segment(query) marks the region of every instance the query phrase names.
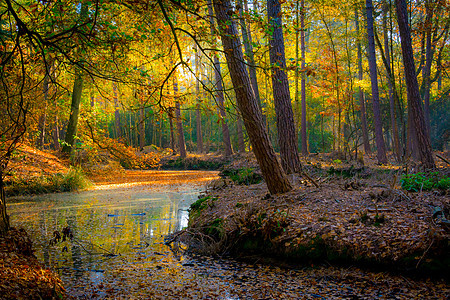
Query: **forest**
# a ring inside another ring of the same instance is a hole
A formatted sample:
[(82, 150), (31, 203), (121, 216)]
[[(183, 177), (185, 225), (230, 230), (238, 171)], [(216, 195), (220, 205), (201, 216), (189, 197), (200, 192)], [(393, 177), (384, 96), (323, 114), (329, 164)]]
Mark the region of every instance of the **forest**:
[[(325, 251), (316, 257), (330, 256), (331, 248), (344, 261), (348, 256), (363, 257), (364, 264), (400, 262), (402, 270), (421, 265), (429, 271), (448, 269), (449, 208), (450, 168), (450, 3), (445, 0), (269, 0), (265, 1), (237, 0), (4, 0), (0, 4), (0, 253), (9, 247), (11, 232), (28, 241), (27, 233), (16, 232), (8, 214), (8, 198), (20, 195), (84, 189), (75, 180), (113, 183), (134, 182), (134, 170), (218, 170), (220, 178), (208, 186), (208, 192), (190, 207), (188, 228), (171, 234), (168, 244), (188, 243), (206, 235), (210, 241), (196, 247), (203, 254), (256, 252), (270, 244), (268, 256), (279, 255), (284, 243), (300, 259), (312, 259), (318, 236)], [(371, 242), (378, 239), (372, 228), (410, 222), (402, 211), (414, 205), (419, 221), (402, 234), (405, 239), (392, 236), (392, 245), (373, 250)], [(369, 231), (339, 230), (317, 225), (326, 220), (341, 228), (343, 221), (332, 209), (344, 211), (352, 205), (358, 208), (358, 219), (348, 216), (348, 223), (371, 224)], [(28, 173), (31, 152), (42, 166), (55, 159), (60, 169), (52, 172), (39, 165), (33, 176)], [(303, 228), (302, 219), (312, 221), (314, 235), (288, 234), (290, 228)], [(364, 204), (324, 203), (336, 195), (346, 198), (363, 197)], [(301, 200), (314, 216), (309, 220), (295, 202), (284, 198)], [(359, 246), (345, 237), (346, 232), (366, 236)], [(297, 217), (288, 217), (278, 207), (284, 207)], [(62, 170), (67, 173), (64, 178), (54, 175)], [(423, 233), (433, 227), (436, 236)], [(410, 249), (402, 254), (402, 242)], [(239, 222), (225, 222), (239, 216)], [(445, 283), (442, 292), (449, 291), (450, 287)], [(248, 192), (253, 183), (257, 186), (253, 192)], [(409, 239), (417, 233), (417, 240)]]

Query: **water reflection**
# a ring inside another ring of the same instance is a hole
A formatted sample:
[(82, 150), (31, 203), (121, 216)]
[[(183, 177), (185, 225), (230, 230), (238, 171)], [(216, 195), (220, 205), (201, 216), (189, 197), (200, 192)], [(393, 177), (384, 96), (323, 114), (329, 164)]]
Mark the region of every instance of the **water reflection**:
[[(8, 209), (13, 227), (24, 227), (34, 239), (35, 255), (47, 266), (57, 271), (65, 283), (72, 281), (98, 283), (102, 281), (105, 273), (126, 264), (166, 263), (166, 249), (163, 243), (163, 236), (187, 226), (189, 205), (197, 199), (200, 191), (204, 186), (190, 184), (181, 186), (177, 185), (159, 187), (139, 185), (117, 187), (111, 190), (101, 188), (89, 191), (16, 198), (9, 202)], [(61, 232), (68, 225), (75, 238), (53, 245), (48, 244), (56, 230)]]

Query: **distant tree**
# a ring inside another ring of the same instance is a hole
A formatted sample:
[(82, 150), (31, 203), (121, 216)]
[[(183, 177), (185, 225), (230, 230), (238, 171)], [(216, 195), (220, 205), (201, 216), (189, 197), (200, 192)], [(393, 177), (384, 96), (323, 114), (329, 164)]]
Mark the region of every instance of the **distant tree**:
[[(225, 156), (231, 156), (233, 153), (229, 129), (227, 121), (227, 117), (224, 104), (223, 82), (219, 60), (218, 56), (214, 54), (214, 74), (215, 78), (216, 98), (217, 104), (219, 108), (220, 120), (222, 127), (222, 132), (223, 142), (225, 150)], [(211, 32), (211, 36), (215, 37), (216, 33), (214, 27), (213, 10), (211, 0), (208, 0), (208, 8), (210, 24)]]
[(252, 90), (250, 81), (242, 52), (242, 44), (239, 37), (235, 21), (230, 18), (233, 11), (229, 0), (215, 0), (213, 1), (216, 18), (217, 17), (220, 33), (230, 75), (236, 95), (237, 104), (240, 111), (254, 152), (261, 169), (270, 193), (275, 194), (287, 192), (292, 188), (281, 166), (278, 161), (274, 150), (270, 142), (268, 134), (263, 123), (262, 114)]
[(276, 114), (278, 137), (278, 142), (280, 149), (281, 164), (286, 173), (301, 172), (302, 168), (299, 157), (297, 142), (297, 135), (295, 131), (295, 126), (291, 101), (289, 88), (289, 84), (286, 72), (286, 65), (284, 41), (283, 37), (281, 15), (281, 5), (279, 0), (267, 0), (268, 20), (271, 34), (269, 46), (269, 52), (272, 75), (272, 89)]
[[(364, 148), (365, 154), (371, 154), (371, 150), (369, 141), (367, 125), (366, 110), (365, 97), (363, 89), (359, 86), (358, 93), (360, 108), (361, 127)], [(359, 36), (359, 24), (358, 7), (355, 10), (355, 25), (358, 36), (357, 47), (358, 71), (358, 80), (363, 80), (362, 55), (362, 49), (361, 42)]]
[(428, 169), (432, 169), (435, 168), (435, 163), (432, 154), (432, 150), (422, 107), (418, 83), (416, 75), (411, 38), (410, 30), (408, 22), (407, 6), (405, 0), (395, 0), (397, 18), (400, 34), (404, 69), (407, 88), (408, 105), (410, 109), (411, 115), (407, 117), (411, 120), (411, 125), (414, 126), (414, 135), (413, 137), (417, 142), (419, 157), (424, 167)]
[(375, 52), (374, 27), (373, 26), (374, 21), (373, 18), (373, 9), (372, 0), (366, 0), (367, 24), (368, 48), (368, 57), (372, 91), (372, 100), (374, 117), (375, 137), (377, 148), (377, 158), (379, 163), (387, 163), (387, 160), (385, 146), (383, 135), (380, 104), (378, 85), (377, 74), (377, 68)]

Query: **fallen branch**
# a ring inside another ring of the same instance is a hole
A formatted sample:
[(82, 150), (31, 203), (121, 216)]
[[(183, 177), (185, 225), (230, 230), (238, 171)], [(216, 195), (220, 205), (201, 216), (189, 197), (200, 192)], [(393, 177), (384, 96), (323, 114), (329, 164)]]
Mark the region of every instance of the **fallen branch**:
[(437, 154), (436, 153), (436, 157), (440, 158), (442, 160), (448, 164), (450, 165), (450, 162), (441, 156)]

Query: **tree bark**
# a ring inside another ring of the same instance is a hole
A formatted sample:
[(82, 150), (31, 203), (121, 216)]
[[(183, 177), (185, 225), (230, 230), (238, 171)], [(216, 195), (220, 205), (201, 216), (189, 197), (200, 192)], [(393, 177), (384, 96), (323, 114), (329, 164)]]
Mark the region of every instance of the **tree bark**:
[(62, 149), (62, 152), (68, 155), (72, 152), (75, 138), (77, 131), (78, 122), (79, 114), (83, 84), (82, 70), (77, 69), (76, 72), (75, 78), (72, 95), (71, 110), (66, 132), (65, 141), (64, 145)]
[(115, 125), (116, 137), (119, 141), (121, 139), (122, 135), (121, 124), (120, 115), (119, 104), (118, 100), (117, 87), (116, 83), (113, 83), (113, 97), (115, 109), (115, 114), (114, 112), (115, 118)]
[[(243, 12), (243, 5), (242, 0), (238, 0), (239, 7), (240, 21), (241, 29), (246, 58), (248, 66), (249, 74), (252, 88), (256, 99), (261, 110), (262, 107), (259, 90), (257, 79), (256, 68), (252, 44), (251, 31), (247, 29), (247, 24), (246, 26), (245, 18)], [(263, 118), (264, 120), (264, 113)]]
[(372, 95), (372, 101), (374, 117), (375, 135), (376, 142), (377, 148), (377, 158), (379, 163), (387, 163), (387, 160), (385, 146), (383, 135), (380, 104), (377, 75), (377, 69), (375, 51), (375, 47), (373, 22), (373, 9), (372, 0), (366, 0), (367, 22), (368, 48), (368, 55), (370, 75), (371, 79)]
[(3, 235), (9, 230), (10, 226), (9, 221), (9, 217), (6, 212), (6, 198), (4, 189), (3, 174), (3, 170), (0, 169), (0, 236)]
[(419, 88), (416, 75), (410, 31), (408, 22), (407, 7), (405, 0), (395, 0), (396, 9), (401, 41), (403, 61), (407, 90), (408, 104), (411, 108), (412, 120), (414, 127), (415, 135), (414, 137), (418, 144), (419, 157), (424, 167), (428, 169), (435, 169), (435, 163), (432, 154), (432, 150), (423, 112), (421, 104)]
[(195, 59), (196, 73), (196, 79), (197, 77), (196, 86), (197, 103), (196, 108), (196, 125), (197, 147), (197, 152), (202, 154), (203, 150), (202, 125), (201, 120), (201, 112), (200, 105), (202, 98), (202, 94), (200, 90), (200, 84), (199, 80), (200, 74), (200, 67), (201, 63), (200, 60), (200, 56), (198, 52), (198, 46), (196, 45)]
[(305, 42), (305, 1), (301, 0), (301, 12), (300, 16), (301, 22), (301, 52), (302, 60), (301, 67), (302, 71), (301, 88), (301, 106), (302, 110), (301, 117), (301, 131), (302, 151), (302, 155), (306, 156), (309, 153), (308, 148), (307, 127), (306, 118), (306, 83), (305, 60), (305, 51), (306, 47)]
[(172, 153), (175, 154), (177, 153), (175, 144), (175, 140), (173, 124), (173, 107), (171, 107), (170, 109), (169, 107), (168, 119), (169, 117), (170, 135), (170, 146), (172, 150)]
[(242, 125), (242, 119), (238, 112), (237, 117), (237, 125), (236, 123), (237, 131), (238, 147), (238, 151), (241, 153), (245, 153), (245, 146), (243, 130)]
[(46, 71), (43, 82), (43, 93), (44, 111), (40, 117), (39, 120), (38, 131), (39, 129), (39, 135), (37, 143), (37, 146), (42, 149), (44, 147), (45, 141), (45, 137), (46, 133), (45, 131), (47, 120), (47, 105), (49, 90), (49, 81), (51, 74), (52, 65), (49, 62), (46, 66)]
[[(387, 15), (389, 8), (388, 3), (385, 3), (383, 15), (383, 25), (384, 43), (385, 59), (386, 61), (385, 65), (388, 79), (389, 91), (390, 116), (391, 122), (392, 131), (394, 148), (394, 153), (397, 161), (400, 162), (401, 160), (401, 154), (399, 137), (399, 133), (396, 119), (395, 108), (395, 103), (396, 93), (395, 88), (393, 84), (394, 80), (392, 77), (392, 71), (390, 68), (390, 60), (389, 39), (387, 25)], [(382, 51), (382, 49), (379, 50)]]
[[(360, 106), (360, 114), (361, 118), (362, 136), (363, 140), (364, 150), (366, 154), (371, 154), (371, 150), (369, 140), (367, 126), (365, 98), (364, 92), (360, 86), (358, 95)], [(362, 57), (362, 50), (361, 43), (359, 37), (359, 22), (358, 9), (355, 9), (355, 23), (356, 29), (358, 36), (357, 48), (358, 68), (358, 80), (363, 80)]]
[(144, 114), (145, 116), (144, 109), (144, 105), (141, 100), (141, 106), (139, 112), (139, 148), (142, 150), (144, 148), (145, 144), (145, 125)]
[(269, 26), (273, 28), (269, 46), (269, 54), (272, 73), (272, 88), (276, 114), (278, 138), (278, 142), (280, 149), (281, 164), (286, 173), (301, 172), (302, 168), (299, 157), (297, 142), (297, 136), (295, 130), (295, 126), (289, 88), (289, 84), (286, 72), (285, 49), (282, 29), (281, 12), (281, 5), (278, 0), (268, 0), (267, 5)]
[(186, 148), (185, 143), (184, 132), (182, 123), (181, 112), (180, 103), (178, 100), (178, 83), (176, 71), (173, 76), (173, 89), (174, 87), (175, 108), (176, 122), (178, 134), (178, 141), (180, 157), (182, 158), (186, 158), (187, 154), (186, 153)]
[(254, 152), (261, 169), (270, 193), (275, 194), (287, 192), (292, 188), (276, 157), (275, 152), (271, 144), (263, 122), (262, 114), (252, 90), (246, 67), (244, 61), (242, 50), (242, 45), (239, 39), (238, 33), (235, 22), (231, 19), (230, 14), (232, 11), (231, 5), (229, 0), (214, 0), (214, 8), (220, 29), (220, 33), (228, 67), (236, 95), (238, 107), (241, 112), (246, 129)]
[[(217, 104), (219, 108), (219, 112), (221, 120), (223, 142), (225, 150), (225, 156), (228, 157), (232, 155), (233, 153), (230, 135), (227, 120), (226, 112), (224, 106), (223, 82), (219, 60), (217, 55), (214, 55), (214, 71), (216, 91), (216, 98)], [(208, 6), (211, 34), (214, 39), (216, 34), (214, 27), (213, 10), (211, 0), (208, 0)]]

